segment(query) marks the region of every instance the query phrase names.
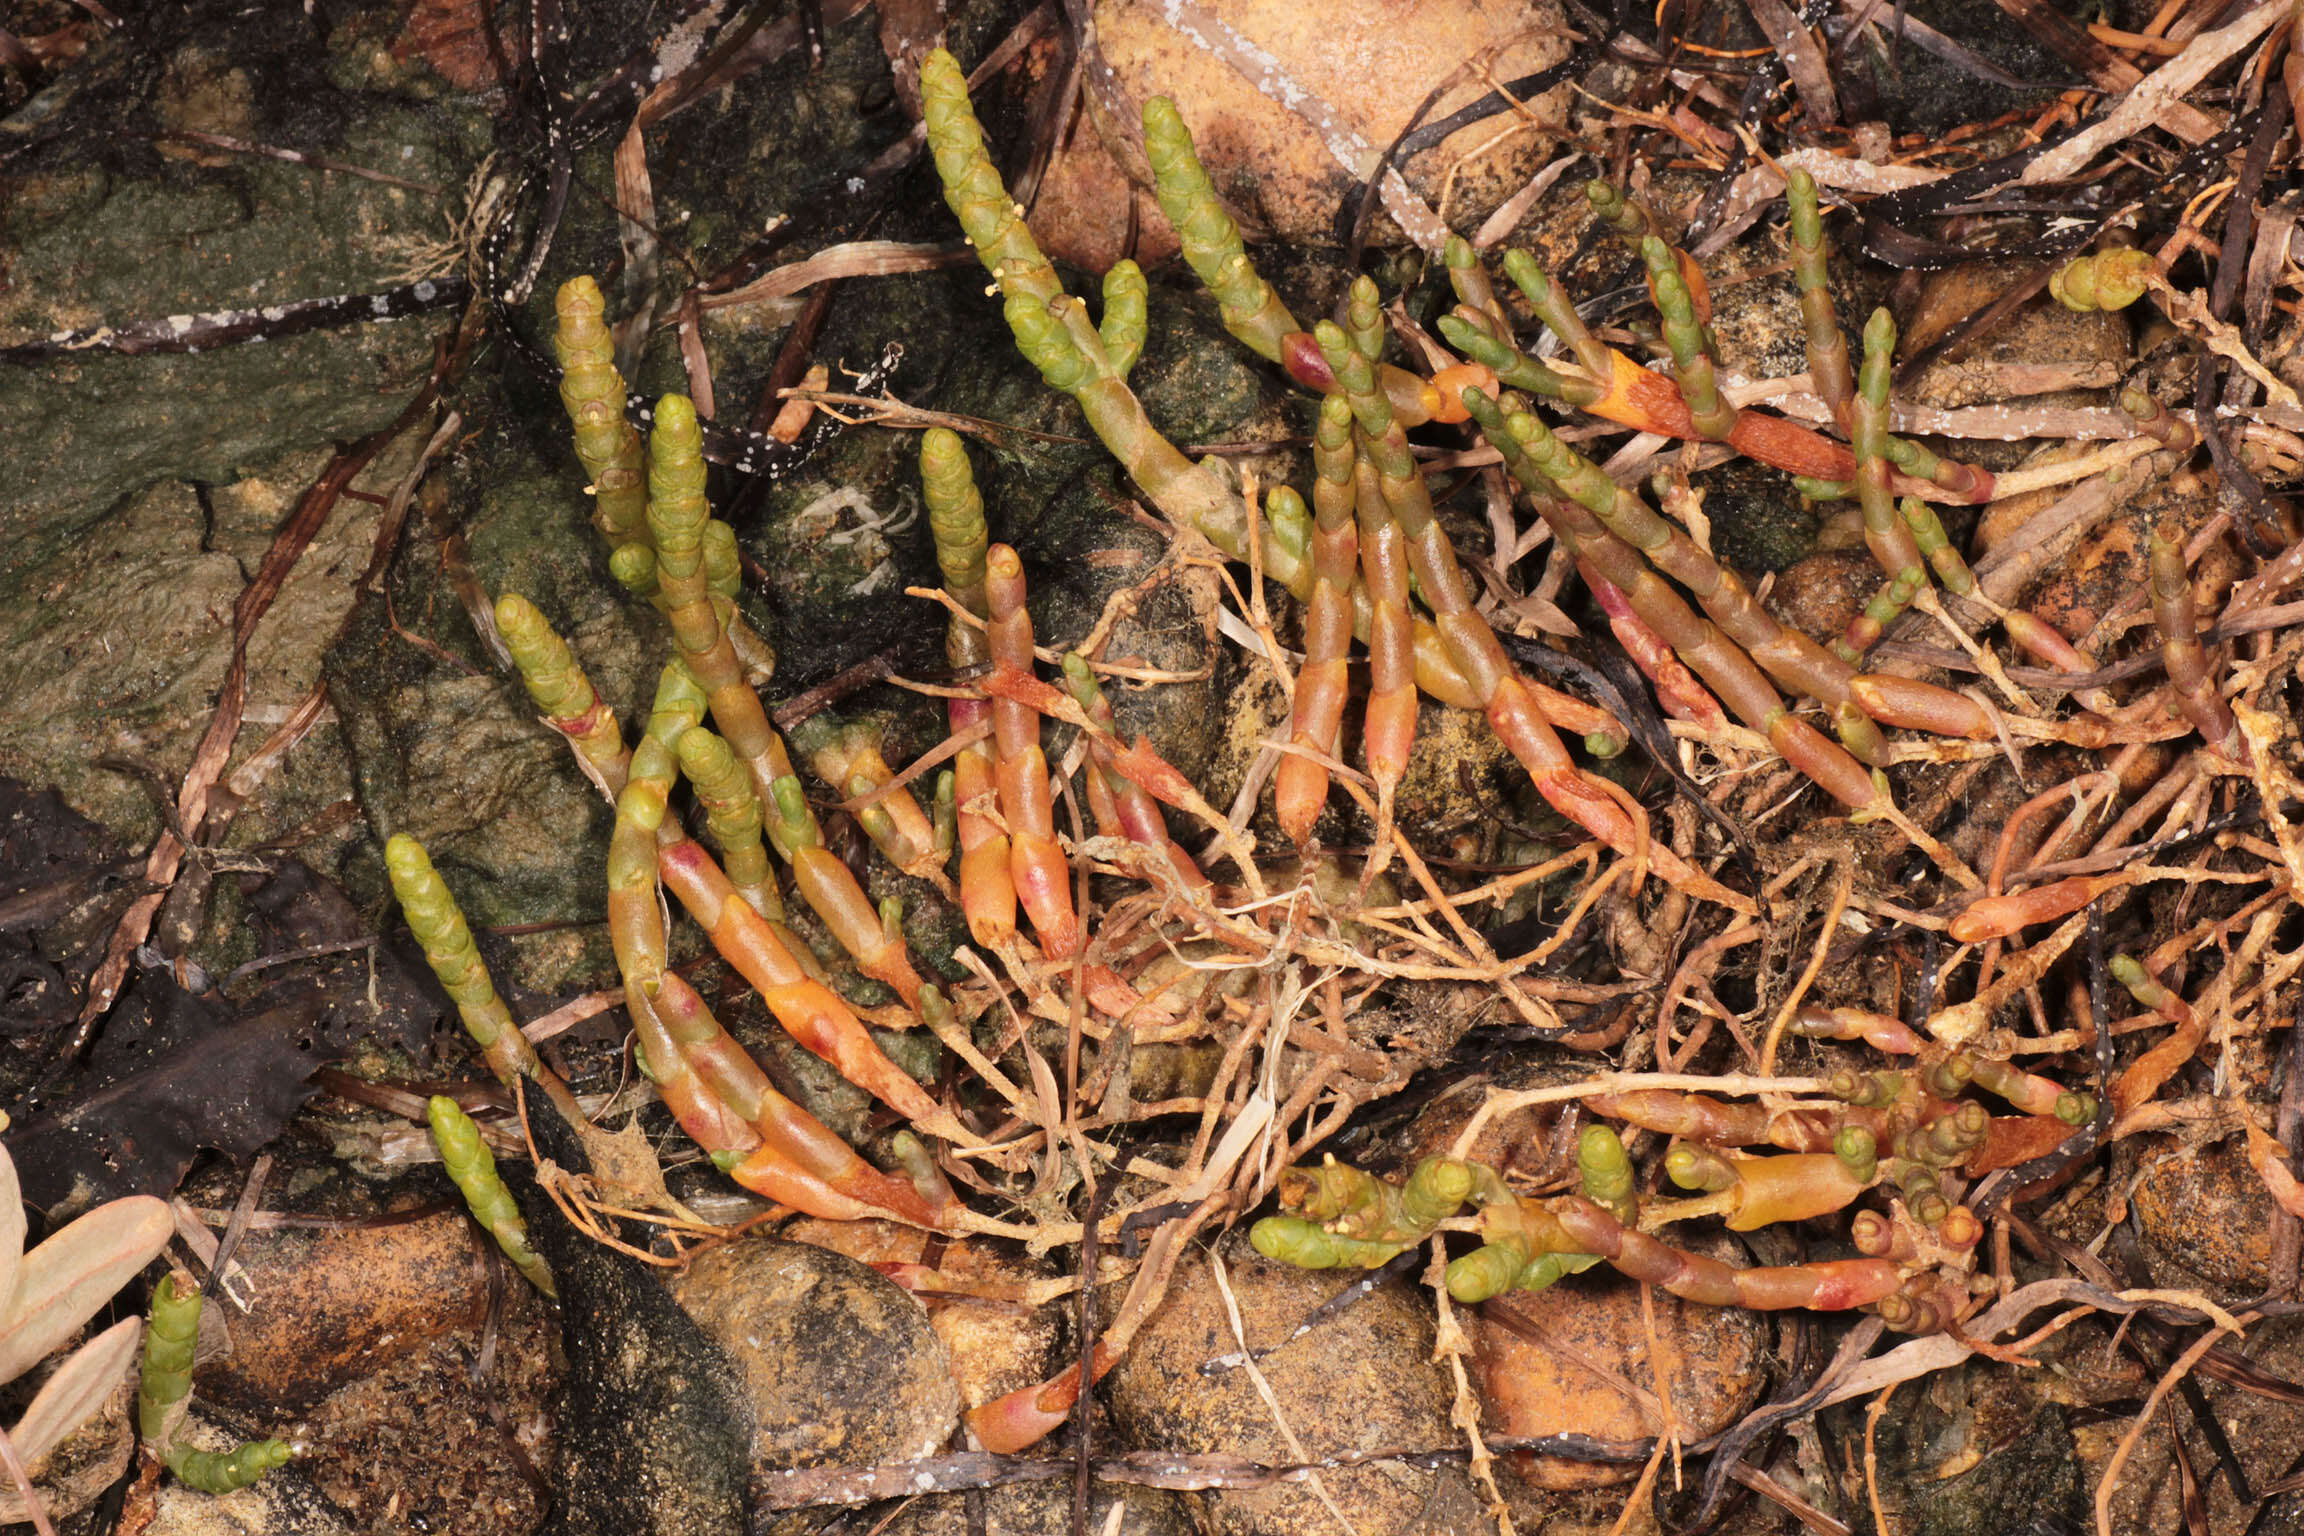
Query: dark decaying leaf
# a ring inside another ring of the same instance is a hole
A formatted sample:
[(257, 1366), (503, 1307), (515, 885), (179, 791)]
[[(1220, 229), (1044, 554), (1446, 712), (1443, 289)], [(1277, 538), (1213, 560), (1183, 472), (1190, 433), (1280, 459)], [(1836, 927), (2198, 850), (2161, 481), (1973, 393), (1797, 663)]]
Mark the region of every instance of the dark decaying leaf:
[(305, 1080), (314, 1069), (341, 1053), (353, 1030), (328, 1027), (322, 996), (307, 988), (246, 1017), (233, 1018), (226, 1005), (186, 993), (163, 965), (139, 972), (103, 1035), (87, 1076), (68, 1099), (18, 1122), (5, 1141), (19, 1171), (26, 1203), (59, 1220), (100, 1202), (129, 1194), (168, 1196), (203, 1147), (243, 1156), (270, 1142), (313, 1091)]
[(258, 973), (269, 982), (296, 976), (315, 984), (342, 1009), (357, 1007), (368, 1037), (393, 1043), (412, 1052), (426, 1048), (435, 1026), (451, 1009), (412, 941), (392, 922), (384, 936), (370, 946), (294, 960), (290, 957), (376, 938), (370, 921), (338, 886), (293, 860), (282, 860), (268, 879), (245, 895), (252, 921), (257, 924), (262, 954), (241, 971)]
[(75, 965), (68, 940), (49, 930), (72, 927), (71, 915), (94, 897), (121, 890), (131, 868), (98, 826), (72, 810), (52, 791), (33, 793), (15, 780), (0, 779), (0, 1034), (36, 1034), (71, 1020), (88, 965)]

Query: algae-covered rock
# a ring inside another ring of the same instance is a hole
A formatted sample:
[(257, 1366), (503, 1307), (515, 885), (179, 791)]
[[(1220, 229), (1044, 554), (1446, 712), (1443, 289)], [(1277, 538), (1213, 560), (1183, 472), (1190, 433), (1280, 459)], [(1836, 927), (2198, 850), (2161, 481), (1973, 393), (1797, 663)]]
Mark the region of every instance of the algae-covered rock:
[(2012, 1371), (1991, 1361), (1975, 1360), (1900, 1390), (1875, 1432), (1880, 1490), (1884, 1510), (1908, 1536), (2004, 1536), (2016, 1511), (2047, 1530), (2058, 1516), (2079, 1525), (2086, 1517), (2088, 1492), (2067, 1411), (2039, 1380), (2046, 1373)]
[[(231, 664), (233, 604), (301, 492), (327, 462), (327, 451), (306, 448), (258, 464), (246, 475), (213, 487), (168, 478), (130, 494), (68, 544), (29, 541), (22, 562), (0, 568), (0, 640), (11, 657), (11, 707), (0, 715), (0, 772), (58, 786), (70, 802), (128, 837), (142, 839), (158, 831), (159, 814), (137, 778), (97, 763), (107, 757), (150, 764), (171, 780), (188, 762)], [(341, 623), (376, 534), (377, 508), (345, 498), (306, 549), (249, 642), (243, 717), (260, 735), (285, 717), (317, 681), (323, 650)], [(300, 755), (296, 807), (269, 806), (268, 833), (285, 832), (278, 813), (311, 815), (343, 793), (342, 765), (321, 733)]]
[[(10, 197), (0, 201), (0, 243), (10, 280), (0, 295), (0, 346), (43, 339), (54, 333), (382, 289), (454, 266), (448, 227), (486, 133), (479, 117), (342, 93), (322, 79), (323, 52), (310, 28), (287, 26), (236, 32), (229, 62), (198, 41), (165, 46), (157, 71), (123, 48), (95, 61), (62, 111), (66, 122), (10, 166)], [(161, 480), (226, 484), (294, 449), (356, 438), (388, 424), (425, 376), (443, 319), (437, 317), (332, 328), (277, 342), (188, 354), (116, 355), (92, 349), (0, 368), (0, 414), (9, 447), (11, 491), (0, 504), (0, 578), (55, 554), (122, 500)], [(128, 128), (193, 130), (285, 145), (388, 171), (414, 188), (249, 154), (170, 155)]]
[[(434, 547), (405, 549), (386, 584), (363, 601), (328, 658), (329, 687), (361, 802), (377, 841), (354, 850), (342, 874), (355, 896), (381, 900), (386, 888), (377, 849), (384, 836), (403, 832), (423, 842), (474, 926), (594, 922), (600, 914), (610, 806), (584, 778), (562, 738), (542, 724), (521, 683), (486, 650), (453, 578)], [(450, 498), (464, 507), (463, 564), (481, 602), (507, 591), (529, 597), (568, 641), (602, 699), (635, 729), (670, 647), (660, 618), (607, 580), (572, 457), (564, 471), (500, 440), (475, 453)], [(520, 979), (539, 989), (597, 982), (608, 973), (605, 949), (595, 931), (535, 936), (518, 946), (533, 965)]]

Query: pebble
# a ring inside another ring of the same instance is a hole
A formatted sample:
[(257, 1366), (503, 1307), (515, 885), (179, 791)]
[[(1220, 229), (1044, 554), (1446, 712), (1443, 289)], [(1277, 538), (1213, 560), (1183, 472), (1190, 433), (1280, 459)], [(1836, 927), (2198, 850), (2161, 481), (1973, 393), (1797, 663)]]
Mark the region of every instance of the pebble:
[[(1445, 1372), (1431, 1362), (1434, 1328), (1429, 1300), (1397, 1282), (1384, 1287), (1259, 1362), (1288, 1427), (1310, 1458), (1350, 1451), (1449, 1446), (1460, 1442), (1448, 1416), (1452, 1397)], [(1295, 1460), (1285, 1436), (1246, 1369), (1202, 1375), (1202, 1363), (1238, 1347), (1207, 1257), (1195, 1255), (1179, 1265), (1166, 1299), (1108, 1380), (1106, 1392), (1115, 1422), (1134, 1447), (1191, 1453), (1228, 1453), (1271, 1464)], [(1461, 1467), (1422, 1470), (1393, 1462), (1322, 1472), (1321, 1482), (1352, 1529), (1369, 1534), (1425, 1530), (1471, 1533), (1486, 1529), (1482, 1507)], [(1279, 1345), (1313, 1309), (1361, 1275), (1306, 1271), (1264, 1260), (1237, 1235), (1220, 1246), (1249, 1347)], [(1333, 1536), (1338, 1520), (1304, 1482), (1205, 1493), (1214, 1529), (1236, 1536)]]
[[(1486, 1422), (1502, 1434), (1533, 1437), (1573, 1433), (1605, 1440), (1631, 1441), (1654, 1436), (1665, 1427), (1638, 1285), (1598, 1268), (1539, 1293), (1515, 1292), (1485, 1304), (1466, 1326), (1475, 1346), (1473, 1367)], [(1758, 1313), (1692, 1304), (1659, 1291), (1654, 1294), (1655, 1334), (1669, 1363), (1670, 1401), (1684, 1440), (1701, 1440), (1729, 1426), (1756, 1401), (1764, 1383), (1770, 1325)], [(1509, 1463), (1520, 1476), (1543, 1490), (1565, 1490), (1631, 1481), (1640, 1472), (1638, 1463), (1594, 1463), (1515, 1452)]]
[(675, 1299), (735, 1361), (754, 1414), (753, 1468), (865, 1465), (919, 1458), (940, 1451), (958, 1423), (961, 1406), (947, 1351), (919, 1305), (897, 1285), (865, 1265), (815, 1245), (751, 1238), (705, 1252), (669, 1284)]

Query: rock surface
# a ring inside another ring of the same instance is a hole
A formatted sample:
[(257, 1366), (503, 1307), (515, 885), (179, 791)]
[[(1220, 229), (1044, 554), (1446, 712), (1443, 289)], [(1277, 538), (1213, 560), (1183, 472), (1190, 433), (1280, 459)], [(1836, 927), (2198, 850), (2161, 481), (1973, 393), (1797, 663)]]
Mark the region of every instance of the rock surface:
[[(1064, 1327), (1065, 1301), (1032, 1307), (1002, 1295), (1052, 1275), (1051, 1264), (1001, 1252), (989, 1243), (961, 1238), (943, 1243), (935, 1263), (939, 1282), (986, 1292), (983, 1296), (925, 1290), (914, 1293), (946, 1351), (964, 1411), (1046, 1379), (1054, 1366), (1051, 1356)], [(789, 1241), (823, 1247), (867, 1265), (886, 1263), (919, 1264), (928, 1255), (929, 1234), (883, 1221), (828, 1222), (809, 1219), (793, 1223), (781, 1233)]]
[[(1132, 109), (1163, 93), (1176, 100), (1218, 191), (1257, 224), (1283, 240), (1338, 244), (1338, 210), (1357, 207), (1357, 189), (1379, 153), (1406, 129), (1430, 92), (1448, 86), (1422, 120), (1440, 119), (1485, 93), (1489, 83), (1461, 66), (1478, 54), (1498, 81), (1542, 70), (1565, 55), (1559, 11), (1550, 0), (1436, 0), (1416, 6), (1412, 25), (1389, 0), (1348, 0), (1309, 8), (1286, 0), (1229, 0), (1206, 9), (1222, 36), (1243, 48), (1242, 68), (1218, 55), (1191, 22), (1144, 0), (1105, 0), (1096, 8), (1097, 41)], [(1499, 135), (1493, 118), (1406, 158), (1408, 183), (1432, 204), (1485, 211), (1504, 200), (1542, 161), (1548, 147), (1541, 135)], [(1107, 200), (1120, 189), (1106, 169), (1054, 166), (1040, 206), (1063, 214), (1044, 231), (1062, 256), (1098, 270), (1123, 253), (1111, 236), (1129, 227), (1128, 209)], [(1140, 185), (1149, 185), (1138, 125), (1099, 120), (1099, 132)], [(1151, 197), (1135, 197), (1143, 253), (1157, 258), (1174, 248), (1173, 235)], [(1540, 120), (1558, 121), (1563, 111), (1556, 95), (1531, 102)], [(1328, 116), (1325, 135), (1309, 120)]]
[[(1654, 1352), (1637, 1284), (1599, 1269), (1539, 1293), (1513, 1292), (1484, 1304), (1466, 1329), (1475, 1346), (1473, 1366), (1487, 1420), (1510, 1435), (1536, 1437), (1571, 1433), (1626, 1442), (1655, 1436), (1667, 1429), (1665, 1397), (1685, 1439), (1705, 1439), (1732, 1424), (1759, 1397), (1771, 1329), (1761, 1315), (1737, 1309), (1699, 1306), (1659, 1292), (1654, 1295)], [(1628, 1481), (1639, 1473), (1637, 1464), (1580, 1462), (1515, 1452), (1510, 1465), (1539, 1488), (1561, 1490)]]
[(248, 1311), (217, 1306), (232, 1344), (229, 1354), (202, 1371), (201, 1390), (216, 1400), (272, 1412), (298, 1412), (349, 1382), (449, 1332), (479, 1322), (489, 1304), (488, 1260), (477, 1227), (461, 1209), (412, 1219), (250, 1231), (236, 1254), (253, 1301)]
[[(1373, 1292), (1321, 1327), (1271, 1354), (1260, 1365), (1287, 1423), (1308, 1456), (1450, 1443), (1449, 1392), (1444, 1373), (1431, 1363), (1432, 1318), (1421, 1296), (1395, 1284)], [(1106, 1394), (1119, 1428), (1138, 1449), (1230, 1453), (1269, 1463), (1295, 1459), (1272, 1414), (1245, 1370), (1203, 1376), (1201, 1363), (1238, 1348), (1208, 1260), (1197, 1255), (1179, 1265), (1167, 1299), (1109, 1379)], [(1411, 1532), (1475, 1532), (1486, 1528), (1482, 1507), (1459, 1467), (1428, 1471), (1383, 1462), (1321, 1475), (1327, 1491), (1354, 1529), (1380, 1536)], [(1356, 1278), (1304, 1271), (1266, 1261), (1237, 1239), (1221, 1246), (1249, 1347), (1277, 1346), (1311, 1310)], [(1261, 1489), (1219, 1491), (1206, 1496), (1212, 1527), (1228, 1536), (1304, 1536), (1336, 1529), (1335, 1516), (1302, 1484), (1283, 1484)]]
[(2179, 1149), (2160, 1137), (2140, 1138), (2134, 1150), (2136, 1173), (2130, 1203), (2153, 1284), (2181, 1288), (2203, 1287), (2215, 1299), (2235, 1301), (2260, 1294), (2268, 1284), (2273, 1203), (2260, 1178), (2246, 1160), (2239, 1138), (2195, 1150)]
[(753, 1418), (752, 1461), (756, 1469), (868, 1464), (917, 1458), (939, 1450), (958, 1424), (960, 1401), (946, 1351), (921, 1306), (894, 1284), (863, 1264), (814, 1245), (747, 1238), (701, 1255), (669, 1287), (680, 1305), (734, 1359)]

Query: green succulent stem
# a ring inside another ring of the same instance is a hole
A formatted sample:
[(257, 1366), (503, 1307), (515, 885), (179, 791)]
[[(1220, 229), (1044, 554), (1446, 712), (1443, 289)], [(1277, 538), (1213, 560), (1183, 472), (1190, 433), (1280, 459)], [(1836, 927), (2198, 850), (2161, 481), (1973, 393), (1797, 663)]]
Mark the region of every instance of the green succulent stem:
[(1261, 1219), (1251, 1228), (1250, 1241), (1257, 1251), (1270, 1259), (1304, 1269), (1360, 1268), (1373, 1269), (1390, 1262), (1409, 1246), (1405, 1243), (1360, 1239), (1328, 1232), (1317, 1223), (1300, 1217), (1277, 1216)]
[(1570, 379), (1523, 353), (1509, 341), (1480, 328), (1460, 312), (1441, 316), (1437, 323), (1443, 335), (1458, 352), (1492, 370), (1502, 386), (1545, 398), (1558, 399), (1572, 405), (1585, 406), (1600, 398), (1604, 387), (1587, 377)]
[[(648, 472), (642, 440), (625, 416), (626, 385), (613, 363), (613, 343), (605, 323), (605, 301), (592, 277), (580, 276), (563, 285), (556, 298), (555, 352), (564, 367), (560, 395), (572, 424), (578, 457), (591, 481), (586, 490), (594, 497), (594, 523), (610, 547), (610, 575), (637, 596), (663, 607), (654, 534), (648, 520)], [(730, 605), (741, 590), (742, 568), (733, 529), (714, 520), (700, 531), (700, 559), (709, 588)], [(730, 641), (746, 673), (763, 682), (774, 670), (775, 650), (730, 606)]]
[(1615, 1128), (1602, 1124), (1587, 1125), (1578, 1137), (1577, 1160), (1584, 1197), (1607, 1210), (1629, 1226), (1636, 1220), (1637, 1207), (1634, 1191), (1633, 1173), (1627, 1153)]
[(1644, 238), (1662, 235), (1644, 206), (1608, 181), (1596, 178), (1587, 182), (1585, 189), (1587, 200), (1597, 215), (1617, 236), (1638, 245)]
[[(1378, 386), (1372, 361), (1361, 351), (1346, 328), (1330, 321), (1317, 322), (1313, 334), (1335, 378), (1337, 389), (1345, 396), (1360, 429), (1364, 451), (1368, 451), (1391, 433), (1395, 420), (1390, 400)], [(1398, 473), (1400, 467), (1396, 463), (1389, 468), (1380, 463), (1379, 472)]]
[(1863, 517), (1867, 545), (1892, 584), (1908, 581), (1914, 594), (1925, 581), (1923, 558), (1914, 537), (1898, 515), (1891, 492), (1888, 419), (1891, 364), (1896, 341), (1896, 327), (1886, 308), (1876, 309), (1865, 327), (1863, 359), (1852, 409), (1851, 442), (1857, 461), (1856, 490)]
[(388, 839), (385, 855), (388, 873), (406, 919), (432, 971), (457, 1008), (464, 1025), (498, 1079), (509, 1087), (517, 1078), (538, 1078), (542, 1064), (498, 995), (460, 908), (435, 870), (421, 842), (403, 834)]
[(1640, 241), (1640, 251), (1662, 316), (1664, 339), (1671, 352), (1678, 389), (1689, 408), (1693, 426), (1705, 437), (1724, 440), (1734, 428), (1738, 413), (1719, 393), (1717, 366), (1706, 345), (1703, 328), (1695, 312), (1694, 298), (1680, 269), (1677, 253), (1660, 238), (1649, 235)]
[(614, 551), (646, 539), (646, 490), (641, 441), (625, 416), (626, 386), (613, 361), (613, 340), (605, 321), (605, 300), (593, 277), (579, 276), (562, 285), (556, 297), (555, 351), (563, 369), (559, 394), (574, 430), (576, 453), (590, 481), (595, 525)]
[(680, 734), (676, 749), (680, 764), (706, 813), (706, 831), (721, 854), (722, 868), (740, 895), (764, 917), (780, 923), (785, 917), (780, 892), (763, 843), (763, 812), (750, 775), (721, 737), (698, 725)]
[(1899, 514), (1934, 573), (1938, 582), (1947, 590), (1965, 598), (1977, 589), (1975, 577), (1959, 551), (1952, 546), (1934, 510), (1919, 498), (1907, 496), (1899, 499)]
[(1884, 635), (1886, 631), (1910, 606), (1926, 583), (1925, 575), (1917, 564), (1882, 585), (1855, 619), (1851, 620), (1843, 636), (1831, 644), (1833, 652), (1851, 665), (1860, 664), (1864, 656)]
[(1143, 273), (1133, 260), (1122, 259), (1105, 274), (1102, 284), (1103, 304), (1098, 333), (1116, 375), (1124, 381), (1140, 354), (1148, 335), (1148, 286)]
[(1356, 277), (1348, 290), (1343, 323), (1343, 328), (1358, 354), (1372, 365), (1380, 361), (1386, 334), (1379, 291), (1373, 279), (1364, 273)]
[[(1245, 501), (1225, 473), (1205, 462), (1193, 463), (1153, 426), (1141, 403), (1111, 366), (1100, 336), (1078, 304), (1068, 297), (1030, 237), (989, 158), (967, 96), (964, 75), (947, 51), (935, 49), (922, 63), (923, 119), (948, 202), (1004, 297), (1004, 313), (1020, 350), (1051, 385), (1075, 399), (1095, 434), (1160, 511), (1180, 526), (1195, 527), (1230, 558), (1247, 560), (1250, 522)], [(1484, 702), (1427, 628), (1415, 648), (1417, 680), (1433, 697), (1462, 706)], [(1309, 595), (1314, 578), (1307, 552), (1266, 540), (1264, 574), (1300, 597)], [(1365, 635), (1370, 611), (1364, 586), (1354, 586), (1355, 632)]]
[(1793, 170), (1787, 178), (1791, 260), (1802, 314), (1811, 382), (1837, 423), (1848, 426), (1854, 389), (1846, 340), (1840, 328), (1829, 289), (1828, 256), (1817, 185), (1806, 170)]
[(1595, 386), (1604, 388), (1614, 373), (1608, 348), (1594, 337), (1564, 293), (1525, 251), (1508, 251), (1503, 260), (1505, 271), (1539, 318), (1568, 347)]
[(964, 607), (981, 619), (989, 612), (984, 591), (988, 534), (983, 504), (962, 439), (947, 428), (931, 427), (921, 435), (920, 472), (935, 550), (946, 590)]
[(248, 1442), (229, 1452), (200, 1451), (181, 1443), (180, 1430), (190, 1392), (203, 1298), (199, 1290), (180, 1290), (171, 1273), (155, 1288), (148, 1317), (138, 1404), (139, 1431), (145, 1442), (184, 1486), (215, 1495), (245, 1488), (291, 1458), (291, 1447), (277, 1438)]
[(498, 599), (494, 611), (497, 628), (513, 658), (528, 694), (551, 727), (565, 736), (589, 775), (612, 800), (624, 783), (629, 763), (629, 752), (613, 712), (602, 703), (572, 652), (534, 605), (517, 594), (506, 593)]
[(785, 776), (774, 781), (771, 787), (772, 813), (768, 826), (780, 852), (788, 857), (792, 849), (822, 846), (822, 836), (812, 811), (807, 805), (802, 784), (796, 776)]
[(1509, 319), (1497, 298), (1489, 274), (1473, 246), (1461, 236), (1451, 234), (1444, 249), (1444, 259), (1453, 292), (1471, 316), (1489, 335), (1506, 338), (1511, 334)]
[(428, 1100), (427, 1117), (434, 1143), (453, 1182), (458, 1186), (472, 1215), (490, 1234), (508, 1261), (544, 1296), (557, 1298), (556, 1286), (549, 1267), (528, 1243), (525, 1221), (496, 1168), (495, 1162), (474, 1122), (450, 1096), (436, 1095)]
[(1229, 332), (1268, 361), (1280, 362), (1282, 337), (1302, 329), (1247, 254), (1238, 226), (1226, 211), (1198, 157), (1193, 141), (1172, 99), (1155, 96), (1143, 109), (1145, 146), (1161, 208), (1176, 229), (1185, 259), (1199, 280), (1218, 301), (1222, 320)]

